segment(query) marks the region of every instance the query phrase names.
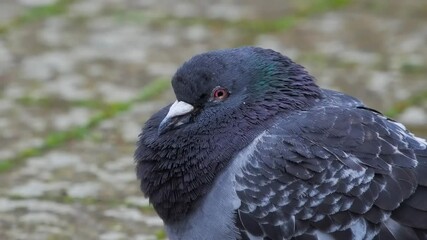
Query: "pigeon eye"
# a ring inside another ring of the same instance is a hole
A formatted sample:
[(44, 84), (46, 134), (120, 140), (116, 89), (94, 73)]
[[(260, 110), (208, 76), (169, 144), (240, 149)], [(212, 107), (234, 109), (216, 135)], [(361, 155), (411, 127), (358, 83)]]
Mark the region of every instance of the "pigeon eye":
[(213, 91), (213, 96), (214, 100), (222, 100), (226, 99), (229, 95), (229, 93), (227, 89), (222, 87), (216, 87)]

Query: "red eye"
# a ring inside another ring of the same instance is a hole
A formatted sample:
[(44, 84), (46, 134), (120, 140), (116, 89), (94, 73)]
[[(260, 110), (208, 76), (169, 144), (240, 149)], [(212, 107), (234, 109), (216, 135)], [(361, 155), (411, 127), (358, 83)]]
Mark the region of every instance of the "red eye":
[(216, 87), (213, 91), (213, 98), (216, 100), (222, 100), (226, 99), (229, 95), (229, 91), (228, 93), (227, 89), (220, 87)]

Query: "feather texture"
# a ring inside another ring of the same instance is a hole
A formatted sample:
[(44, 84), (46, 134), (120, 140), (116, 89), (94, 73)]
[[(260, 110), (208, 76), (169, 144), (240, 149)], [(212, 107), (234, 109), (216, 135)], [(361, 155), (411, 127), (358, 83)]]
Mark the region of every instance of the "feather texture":
[[(170, 239), (196, 240), (201, 239), (274, 239), (319, 240), (344, 239), (358, 240), (371, 239), (410, 239), (427, 240), (427, 141), (413, 135), (401, 124), (364, 105), (361, 101), (342, 93), (319, 88), (306, 70), (285, 56), (271, 50), (249, 47), (208, 52), (195, 56), (178, 69), (171, 81), (178, 103), (162, 109), (147, 121), (135, 152), (137, 174), (141, 182), (141, 188), (163, 220)], [(220, 87), (226, 94), (219, 99), (215, 97), (214, 91)], [(177, 106), (186, 106), (182, 109), (171, 109)]]
[[(289, 239), (295, 237), (321, 239), (324, 234), (331, 234), (332, 239), (344, 239), (344, 236), (353, 236), (345, 239), (358, 239), (358, 235), (365, 239), (370, 239), (375, 236), (382, 240), (392, 236), (396, 239), (425, 239), (416, 237), (418, 232), (427, 233), (427, 188), (417, 185), (427, 172), (417, 173), (417, 166), (425, 164), (426, 145), (418, 140), (404, 128), (376, 112), (357, 104), (349, 108), (345, 108), (336, 101), (331, 104), (325, 101), (312, 109), (295, 113), (277, 121), (258, 145), (256, 152), (249, 157), (248, 162), (236, 179), (238, 186), (238, 195), (243, 204), (237, 211), (237, 221), (251, 219), (251, 227), (242, 224), (241, 231), (251, 235), (266, 237), (272, 239)], [(335, 98), (333, 92), (325, 91), (326, 99)], [(343, 104), (349, 102), (345, 96), (341, 95)], [(265, 225), (282, 227), (266, 228)], [(270, 152), (274, 148), (274, 157)], [(254, 222), (258, 222), (259, 226), (255, 226)]]

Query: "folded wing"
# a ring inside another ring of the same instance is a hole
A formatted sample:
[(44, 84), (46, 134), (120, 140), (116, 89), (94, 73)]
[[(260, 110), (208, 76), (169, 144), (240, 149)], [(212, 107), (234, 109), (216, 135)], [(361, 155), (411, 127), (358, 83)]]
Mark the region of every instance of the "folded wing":
[(411, 239), (422, 238), (427, 231), (427, 173), (427, 156), (426, 143), (410, 133), (401, 125), (383, 116), (377, 112), (362, 106), (354, 107), (339, 107), (326, 106), (306, 111), (297, 112), (286, 118), (278, 121), (261, 140), (236, 179), (237, 193), (242, 203), (236, 214), (236, 224), (241, 232), (242, 238), (265, 237), (269, 239), (321, 239), (326, 236), (330, 239), (370, 239), (379, 234), (389, 238), (383, 239)]

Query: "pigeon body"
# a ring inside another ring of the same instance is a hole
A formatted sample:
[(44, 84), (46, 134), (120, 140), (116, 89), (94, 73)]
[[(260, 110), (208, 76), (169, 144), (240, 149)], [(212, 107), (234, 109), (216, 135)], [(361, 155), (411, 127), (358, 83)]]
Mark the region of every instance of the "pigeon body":
[(319, 88), (306, 70), (285, 56), (272, 50), (253, 47), (245, 47), (208, 52), (195, 56), (178, 69), (172, 80), (177, 101), (154, 114), (145, 124), (135, 153), (137, 175), (141, 182), (141, 188), (163, 220), (170, 239), (399, 239), (427, 239), (427, 142), (406, 130), (404, 126), (363, 105), (359, 100), (341, 93)]

